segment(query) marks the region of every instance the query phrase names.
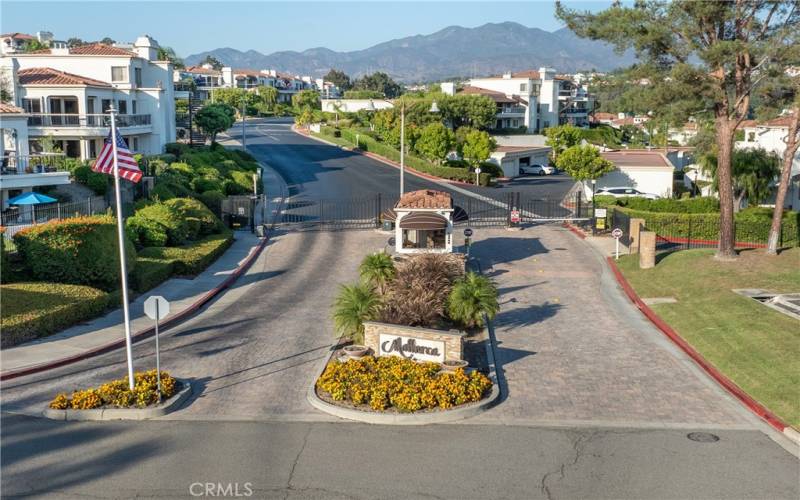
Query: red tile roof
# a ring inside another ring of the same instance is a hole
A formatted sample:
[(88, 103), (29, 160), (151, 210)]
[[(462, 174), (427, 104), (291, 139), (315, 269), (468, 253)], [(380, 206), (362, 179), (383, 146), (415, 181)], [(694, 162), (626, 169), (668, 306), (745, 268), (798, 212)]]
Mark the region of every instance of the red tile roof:
[(618, 115), (614, 113), (599, 112), (595, 112), (593, 117), (597, 120), (614, 120), (618, 118)]
[(31, 40), (35, 38), (34, 36), (23, 33), (16, 32), (14, 33), (10, 33), (2, 34), (1, 33), (0, 38), (8, 38), (26, 40)]
[(453, 209), (452, 200), (449, 194), (440, 191), (432, 190), (420, 190), (409, 192), (402, 195), (394, 208), (405, 209)]
[(51, 68), (46, 67), (42, 68), (29, 68), (18, 71), (19, 81), (20, 85), (70, 86), (112, 87), (109, 83), (104, 82), (90, 78), (61, 71)]
[(233, 69), (232, 71), (233, 75), (258, 76), (270, 77), (269, 74), (261, 73), (260, 70), (246, 69)]
[(601, 152), (602, 156), (613, 163), (618, 167), (623, 167), (627, 166), (634, 167), (669, 167), (673, 168), (673, 166), (661, 152), (653, 151), (647, 151), (639, 150), (637, 151), (621, 151)]
[(484, 88), (469, 86), (465, 86), (461, 92), (461, 94), (476, 95), (483, 95), (487, 96), (491, 98), (497, 103), (514, 103), (519, 102), (507, 96), (501, 92), (489, 90)]
[[(98, 43), (83, 45), (68, 48), (69, 55), (87, 55), (110, 56), (115, 56), (136, 57), (135, 53), (129, 50), (116, 47), (109, 45)], [(27, 53), (27, 55), (47, 55), (52, 54), (52, 50), (49, 48), (39, 50)]]
[(221, 71), (210, 68), (205, 68), (201, 66), (188, 66), (183, 71), (185, 72), (198, 74), (219, 75), (221, 74)]
[(0, 103), (0, 113), (5, 114), (12, 114), (10, 113), (17, 114), (25, 112), (23, 109), (8, 103)]

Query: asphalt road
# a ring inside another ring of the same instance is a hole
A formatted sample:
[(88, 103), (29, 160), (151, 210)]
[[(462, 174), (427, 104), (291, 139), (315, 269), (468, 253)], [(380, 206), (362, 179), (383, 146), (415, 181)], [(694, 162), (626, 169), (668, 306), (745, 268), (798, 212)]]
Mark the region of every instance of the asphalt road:
[[(3, 383), (0, 444), (3, 498), (20, 495), (56, 498), (190, 498), (213, 482), (211, 493), (248, 494), (258, 498), (798, 498), (798, 461), (761, 432), (731, 428), (659, 429), (636, 427), (518, 427), (495, 424), (410, 427), (371, 426), (340, 421), (312, 409), (302, 398), (316, 364), (324, 357), (331, 338), (329, 305), (337, 283), (355, 280), (359, 255), (382, 246), (384, 237), (371, 231), (305, 232), (278, 234), (245, 277), (191, 320), (164, 333), (162, 366), (196, 384), (197, 391), (183, 409), (165, 419), (146, 422), (58, 422), (32, 417), (54, 394), (125, 375), (123, 350), (48, 372)], [(296, 194), (325, 197), (350, 196), (360, 188), (392, 194), (397, 170), (293, 134), (285, 124), (252, 123), (248, 133), (252, 151), (286, 176)], [(149, 340), (134, 347), (138, 367), (153, 365), (153, 344)], [(691, 441), (685, 436), (692, 430), (713, 432), (720, 441), (706, 443)], [(409, 178), (409, 188), (430, 186), (429, 181)]]

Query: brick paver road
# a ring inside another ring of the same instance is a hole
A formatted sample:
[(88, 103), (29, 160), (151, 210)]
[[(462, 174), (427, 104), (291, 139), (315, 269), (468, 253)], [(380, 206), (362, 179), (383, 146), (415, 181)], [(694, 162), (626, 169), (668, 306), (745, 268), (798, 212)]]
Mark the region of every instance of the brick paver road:
[(502, 309), (494, 322), (498, 348), (497, 352), (508, 394), (504, 402), (474, 421), (553, 422), (586, 421), (631, 424), (749, 425), (753, 421), (733, 400), (696, 369), (692, 363), (673, 348), (621, 295), (605, 265), (589, 246), (567, 230), (555, 225), (543, 225), (517, 232), (500, 229), (478, 229), (471, 253), (480, 260), (483, 270), (496, 281), (501, 293)]

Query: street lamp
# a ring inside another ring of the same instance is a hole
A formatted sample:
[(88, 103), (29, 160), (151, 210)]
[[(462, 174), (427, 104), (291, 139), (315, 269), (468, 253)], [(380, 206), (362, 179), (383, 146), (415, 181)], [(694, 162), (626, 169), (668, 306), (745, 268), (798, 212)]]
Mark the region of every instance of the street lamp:
[(597, 224), (596, 217), (596, 200), (595, 202), (596, 179), (591, 179), (592, 189), (592, 235), (596, 234), (596, 228)]
[[(401, 107), (400, 154), (400, 196), (404, 195), (404, 184), (405, 162), (405, 100), (401, 100)], [(434, 100), (429, 110), (430, 113), (439, 113), (440, 111), (435, 100)], [(370, 99), (366, 109), (368, 111), (376, 111), (373, 100)], [(389, 100), (382, 99), (383, 101), (391, 104)]]

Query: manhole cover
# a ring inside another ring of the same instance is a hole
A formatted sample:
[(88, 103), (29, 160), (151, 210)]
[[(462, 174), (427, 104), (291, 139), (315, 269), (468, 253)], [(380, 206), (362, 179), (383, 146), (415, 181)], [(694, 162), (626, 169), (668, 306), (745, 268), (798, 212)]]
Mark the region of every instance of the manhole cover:
[(713, 434), (705, 432), (692, 432), (687, 435), (688, 439), (698, 442), (714, 442), (719, 441), (719, 437)]

